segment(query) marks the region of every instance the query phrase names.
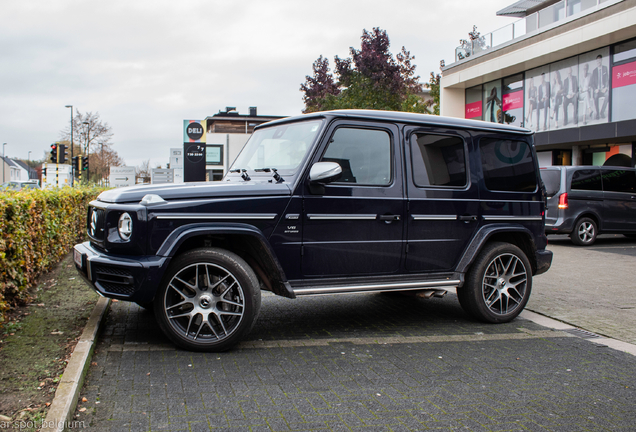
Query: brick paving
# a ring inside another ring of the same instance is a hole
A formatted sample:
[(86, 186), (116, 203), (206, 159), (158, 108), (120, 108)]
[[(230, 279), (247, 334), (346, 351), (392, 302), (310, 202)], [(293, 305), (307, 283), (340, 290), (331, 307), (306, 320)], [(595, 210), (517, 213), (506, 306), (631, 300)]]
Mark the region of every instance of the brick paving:
[(409, 431), (428, 430), (451, 431), (633, 431), (636, 424), (636, 358), (564, 332), (552, 331), (524, 319), (498, 325), (487, 325), (468, 320), (452, 293), (441, 299), (416, 299), (411, 297), (371, 294), (301, 298), (294, 301), (265, 294), (260, 317), (248, 339), (230, 352), (218, 354), (193, 353), (175, 349), (158, 330), (153, 316), (135, 305), (122, 302), (113, 303), (88, 373), (76, 419), (86, 421), (92, 431), (274, 431), (307, 430), (342, 431)]
[(578, 326), (592, 332), (636, 345), (636, 240), (628, 239), (623, 236), (603, 235), (590, 247), (574, 246), (566, 236), (549, 236), (549, 248), (554, 254), (553, 264), (548, 272), (535, 278), (533, 282), (533, 291), (526, 309)]

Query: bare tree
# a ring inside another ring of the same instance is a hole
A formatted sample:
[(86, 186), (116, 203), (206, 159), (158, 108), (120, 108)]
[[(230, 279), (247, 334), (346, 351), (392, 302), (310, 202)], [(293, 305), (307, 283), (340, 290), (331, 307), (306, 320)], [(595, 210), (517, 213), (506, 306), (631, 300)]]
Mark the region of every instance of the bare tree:
[(151, 175), (150, 160), (147, 160), (138, 165), (135, 167), (136, 175), (136, 182), (141, 180), (145, 183), (150, 183), (151, 179)]

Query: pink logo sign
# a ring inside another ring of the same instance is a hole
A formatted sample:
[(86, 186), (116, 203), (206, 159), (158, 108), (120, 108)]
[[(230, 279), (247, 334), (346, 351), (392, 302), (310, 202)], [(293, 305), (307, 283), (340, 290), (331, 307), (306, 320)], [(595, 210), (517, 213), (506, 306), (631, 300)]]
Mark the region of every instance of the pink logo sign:
[(636, 62), (633, 62), (622, 65), (613, 67), (612, 72), (613, 77), (612, 84), (612, 88), (627, 86), (631, 85), (636, 84)]
[(465, 118), (468, 119), (482, 116), (482, 104), (481, 100), (476, 102), (470, 103), (465, 105)]
[(523, 108), (523, 89), (515, 92), (503, 95), (503, 101), (502, 99), (503, 107), (503, 111), (507, 111), (519, 108)]

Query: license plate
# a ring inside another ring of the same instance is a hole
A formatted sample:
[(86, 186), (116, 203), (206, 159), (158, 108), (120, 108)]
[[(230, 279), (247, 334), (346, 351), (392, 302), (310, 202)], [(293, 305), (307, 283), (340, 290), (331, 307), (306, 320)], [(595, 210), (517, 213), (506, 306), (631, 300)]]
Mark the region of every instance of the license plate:
[(82, 268), (82, 257), (81, 253), (76, 250), (74, 250), (74, 261), (78, 267)]

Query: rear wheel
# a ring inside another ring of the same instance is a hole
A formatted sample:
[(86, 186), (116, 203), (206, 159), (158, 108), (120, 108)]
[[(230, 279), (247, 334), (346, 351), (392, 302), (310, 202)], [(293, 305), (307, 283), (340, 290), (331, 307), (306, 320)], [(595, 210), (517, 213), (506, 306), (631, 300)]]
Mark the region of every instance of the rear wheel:
[(458, 298), (463, 309), (471, 316), (481, 321), (492, 323), (501, 323), (510, 321), (520, 314), (527, 302), (531, 292), (532, 278), (531, 267), (527, 258), (523, 251), (516, 246), (508, 243), (495, 242), (486, 245), (467, 274), (464, 285), (457, 290)]
[(253, 271), (245, 261), (236, 254), (222, 249), (206, 248), (189, 251), (175, 259), (164, 278), (154, 302), (155, 315), (162, 330), (176, 345), (189, 350), (216, 352), (227, 350), (242, 339), (251, 329), (260, 311), (261, 295), (257, 278)]
[(589, 218), (585, 217), (578, 220), (575, 225), (573, 232), (571, 234), (571, 240), (574, 244), (582, 246), (587, 246), (592, 245), (595, 241), (597, 234), (597, 226), (595, 222)]

